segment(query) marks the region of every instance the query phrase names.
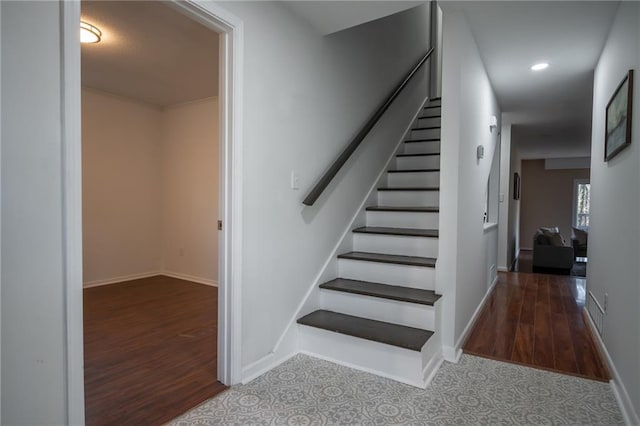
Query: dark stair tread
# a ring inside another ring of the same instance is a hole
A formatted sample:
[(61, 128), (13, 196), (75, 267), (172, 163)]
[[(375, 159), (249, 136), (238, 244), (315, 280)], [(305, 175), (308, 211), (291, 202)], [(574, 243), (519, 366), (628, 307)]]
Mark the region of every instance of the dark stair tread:
[(321, 284), (320, 288), (324, 289), (344, 292), (406, 302), (432, 306), (441, 296), (430, 290), (419, 289), (378, 283), (340, 278), (337, 278), (328, 282)]
[(388, 188), (390, 187), (382, 187), (377, 189), (379, 191), (440, 191), (439, 187), (394, 187)]
[(422, 109), (428, 109), (441, 108), (441, 105), (428, 105), (430, 106), (426, 106)]
[(381, 206), (375, 205), (377, 206), (370, 206), (366, 207), (366, 211), (380, 211), (399, 212), (438, 213), (439, 211), (439, 207), (433, 207), (411, 206)]
[(429, 338), (434, 334), (431, 331), (384, 322), (325, 310), (317, 310), (297, 320), (297, 323), (355, 337), (391, 345), (398, 347), (416, 351), (420, 351)]
[(440, 172), (440, 168), (433, 168), (429, 169), (395, 169), (387, 170), (388, 173), (415, 173), (436, 172)]
[(423, 237), (438, 238), (438, 230), (432, 229), (404, 228), (384, 227), (360, 227), (353, 230), (354, 233), (378, 234), (385, 235), (413, 236), (418, 237)]
[(410, 130), (412, 130), (416, 131), (423, 130), (428, 130), (439, 129), (442, 127), (440, 126), (424, 126), (420, 127), (415, 127)]
[(397, 264), (412, 266), (429, 267), (435, 267), (436, 259), (432, 258), (412, 256), (395, 255), (375, 253), (353, 251), (351, 252), (345, 253), (338, 255), (338, 259), (343, 259), (365, 261), (384, 263)]
[(439, 138), (427, 138), (423, 139), (415, 139), (405, 140), (404, 143), (413, 143), (430, 142), (434, 142), (441, 141), (441, 139)]
[(435, 97), (430, 99), (429, 98), (429, 102), (434, 101), (440, 101), (441, 99), (441, 97)]
[(397, 154), (396, 157), (410, 157), (429, 156), (433, 156), (440, 155), (439, 151), (438, 153), (425, 153), (407, 154)]

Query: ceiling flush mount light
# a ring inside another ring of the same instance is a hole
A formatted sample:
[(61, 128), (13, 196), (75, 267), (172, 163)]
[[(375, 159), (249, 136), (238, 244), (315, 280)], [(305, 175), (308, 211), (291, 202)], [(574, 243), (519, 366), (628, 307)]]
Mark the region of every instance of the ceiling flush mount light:
[(102, 32), (96, 27), (84, 21), (80, 21), (80, 39), (81, 43), (97, 43), (101, 40)]
[(534, 71), (540, 71), (545, 69), (549, 67), (549, 64), (546, 62), (539, 62), (541, 63), (537, 63), (531, 66), (530, 69)]

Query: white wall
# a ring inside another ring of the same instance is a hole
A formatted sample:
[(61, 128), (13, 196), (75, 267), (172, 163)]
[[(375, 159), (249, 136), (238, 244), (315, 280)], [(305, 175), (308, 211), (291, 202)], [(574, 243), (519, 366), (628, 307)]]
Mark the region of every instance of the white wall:
[(158, 107), (84, 88), (82, 92), (83, 230), (83, 267), (85, 284), (159, 271), (162, 265), (161, 246), (162, 173), (161, 136), (162, 111)]
[(500, 203), (499, 216), (498, 259), (498, 270), (506, 271), (510, 269), (519, 253), (520, 241), (520, 200), (513, 200), (514, 173), (522, 174), (522, 161), (513, 135), (512, 120), (508, 113), (502, 114), (501, 139), (500, 191), (502, 199)]
[[(278, 3), (241, 3), (226, 3), (225, 7), (244, 20), (243, 154), (244, 158), (243, 267), (243, 361), (244, 365), (269, 353), (303, 296), (393, 148), (406, 122), (416, 111), (426, 92), (426, 78), (420, 75), (394, 105), (389, 115), (314, 208), (303, 208), (301, 202), (305, 192), (392, 87), (426, 49), (428, 37), (428, 12), (425, 6), (324, 38)], [(61, 170), (60, 2), (2, 2), (2, 297), (2, 424), (65, 424), (65, 358)], [(288, 190), (290, 169), (302, 172), (302, 191)]]
[(1, 345), (2, 349), (1, 371), (2, 425), (41, 425), (62, 424), (66, 423), (65, 400), (66, 362), (64, 336), (65, 323), (63, 277), (62, 237), (60, 58), (60, 5), (56, 2), (2, 2), (2, 50), (2, 166), (2, 245)]
[(219, 157), (218, 136), (218, 106), (217, 97), (173, 106), (165, 109), (162, 114), (162, 179), (161, 183), (163, 197), (162, 208), (162, 270), (166, 272), (208, 283), (218, 283), (218, 232), (217, 228), (218, 212)]
[[(640, 334), (637, 329), (640, 322), (640, 258), (640, 231), (638, 225), (640, 214), (640, 108), (640, 48), (640, 4), (633, 2), (621, 2), (617, 15), (594, 74), (594, 103), (592, 133), (591, 172), (591, 206), (589, 248), (589, 260), (587, 280), (589, 289), (603, 305), (604, 294), (608, 292), (608, 308), (604, 321), (603, 339), (624, 387), (636, 412), (640, 413), (640, 370), (637, 363), (640, 358)], [(629, 69), (635, 69), (632, 144), (609, 162), (604, 161), (605, 107), (620, 82)], [(640, 423), (636, 416), (632, 424)]]
[[(442, 336), (446, 354), (450, 357), (461, 344), (462, 334), (486, 292), (490, 266), (495, 265), (497, 253), (497, 228), (485, 233), (483, 219), (486, 189), (492, 161), (498, 140), (498, 130), (489, 131), (490, 116), (500, 117), (499, 108), (475, 42), (464, 16), (453, 4), (443, 4), (443, 41), (442, 138), (440, 214), (440, 230), (442, 237), (440, 242), (437, 275), (438, 290), (443, 294)], [(476, 148), (481, 143), (485, 149), (484, 159), (478, 160), (476, 156)]]
[[(386, 122), (379, 125), (313, 207), (304, 208), (301, 202), (310, 188), (393, 87), (427, 49), (429, 32), (428, 8), (424, 6), (324, 37), (282, 5), (274, 2), (226, 2), (222, 5), (244, 21), (244, 76), (243, 145), (244, 177), (242, 327), (242, 364), (247, 366), (268, 356), (295, 313), (304, 296), (354, 214), (404, 129), (426, 95), (426, 80), (420, 75), (388, 112)], [(289, 189), (290, 173), (293, 169), (301, 173), (300, 191)]]
[(217, 282), (218, 260), (218, 123), (217, 98), (211, 98), (161, 109), (153, 105), (83, 87), (82, 95), (83, 121), (83, 260), (85, 285), (115, 282), (140, 276), (167, 273), (187, 279), (213, 284)]

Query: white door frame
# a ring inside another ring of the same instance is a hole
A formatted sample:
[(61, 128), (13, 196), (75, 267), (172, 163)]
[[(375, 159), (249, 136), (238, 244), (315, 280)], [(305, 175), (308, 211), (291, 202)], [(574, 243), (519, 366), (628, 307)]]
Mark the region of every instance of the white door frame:
[[(220, 235), (218, 318), (218, 378), (223, 384), (231, 385), (241, 382), (241, 325), (242, 197), (242, 104), (243, 22), (215, 3), (198, 0), (172, 1), (175, 8), (220, 34), (219, 102), (220, 118), (220, 218), (223, 222), (223, 229)], [(83, 288), (82, 263), (82, 186), (81, 147), (81, 59), (78, 24), (80, 20), (80, 1), (60, 0), (61, 14), (61, 59), (62, 91), (61, 95), (63, 204), (63, 245), (65, 320), (67, 424), (84, 425), (84, 376), (82, 296)]]

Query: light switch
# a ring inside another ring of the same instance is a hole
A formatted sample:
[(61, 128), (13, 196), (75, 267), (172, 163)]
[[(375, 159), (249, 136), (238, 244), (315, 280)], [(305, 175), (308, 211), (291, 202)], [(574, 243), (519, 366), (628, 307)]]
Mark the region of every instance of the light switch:
[(291, 181), (290, 183), (291, 189), (298, 190), (300, 186), (300, 176), (298, 172), (296, 171), (291, 171)]

